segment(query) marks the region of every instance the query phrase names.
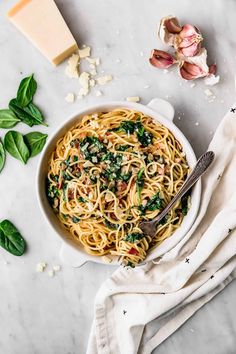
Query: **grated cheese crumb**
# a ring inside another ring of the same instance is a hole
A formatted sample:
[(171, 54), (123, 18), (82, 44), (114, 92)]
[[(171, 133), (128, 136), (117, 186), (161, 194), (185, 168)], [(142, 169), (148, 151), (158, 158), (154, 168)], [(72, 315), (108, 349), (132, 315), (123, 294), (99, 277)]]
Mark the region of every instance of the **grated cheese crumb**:
[(50, 277), (54, 277), (54, 273), (55, 275), (54, 270), (49, 270), (48, 275)]
[(96, 79), (98, 84), (100, 85), (104, 85), (113, 79), (112, 75), (107, 75), (100, 77)]
[(106, 263), (111, 263), (112, 261), (112, 259), (107, 256), (102, 256), (102, 260)]
[(79, 68), (80, 58), (78, 54), (72, 54), (72, 55), (68, 60), (68, 64), (65, 70), (66, 75), (70, 78), (78, 78), (79, 76)]
[(213, 92), (210, 90), (208, 89), (207, 88), (204, 92), (207, 97), (209, 97), (213, 95)]
[(45, 268), (47, 267), (47, 263), (43, 262), (39, 262), (36, 267), (36, 271), (39, 272), (44, 272)]
[(94, 69), (90, 71), (91, 76), (96, 76), (97, 75), (97, 71)]
[(79, 57), (81, 58), (85, 58), (90, 56), (90, 53), (91, 49), (89, 46), (85, 47), (77, 52), (79, 52)]
[(65, 96), (65, 100), (69, 103), (73, 103), (75, 99), (75, 95), (73, 93), (69, 93)]
[(137, 96), (131, 96), (133, 97), (128, 97), (125, 99), (129, 102), (139, 102), (140, 100), (141, 99)]
[(97, 97), (102, 96), (102, 92), (98, 90), (95, 92), (95, 94)]
[(54, 265), (53, 268), (54, 271), (57, 272), (61, 270), (61, 266), (59, 265)]
[(100, 58), (92, 58), (86, 57), (85, 59), (91, 64), (96, 65), (96, 66), (100, 65)]

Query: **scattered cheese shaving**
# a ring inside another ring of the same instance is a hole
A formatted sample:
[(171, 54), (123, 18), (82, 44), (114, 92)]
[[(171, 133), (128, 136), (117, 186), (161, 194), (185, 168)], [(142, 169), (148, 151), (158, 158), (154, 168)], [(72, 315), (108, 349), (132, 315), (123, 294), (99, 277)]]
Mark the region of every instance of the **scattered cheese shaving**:
[(219, 83), (220, 79), (220, 78), (219, 74), (218, 76), (216, 76), (212, 74), (213, 75), (210, 75), (204, 79), (204, 83), (209, 86), (212, 86), (218, 83)]
[(90, 74), (86, 72), (82, 72), (80, 76), (79, 77), (79, 81), (82, 87), (87, 88), (89, 85)]
[(90, 52), (91, 48), (89, 46), (85, 47), (85, 48), (78, 51), (79, 53), (79, 57), (81, 58), (85, 58), (90, 56)]
[(112, 261), (112, 259), (107, 256), (102, 256), (102, 261), (103, 259), (104, 263), (111, 263)]
[(113, 79), (112, 75), (107, 75), (100, 77), (96, 79), (97, 83), (100, 85), (104, 85)]
[(36, 267), (36, 271), (39, 272), (44, 272), (45, 269), (47, 265), (45, 262), (39, 262)]
[(102, 92), (98, 90), (95, 92), (95, 94), (97, 97), (102, 96)]
[(195, 82), (194, 84), (193, 82), (191, 85), (190, 83), (190, 88), (192, 88), (196, 86)]
[(207, 88), (204, 92), (207, 97), (209, 97), (213, 95), (213, 92), (210, 90), (208, 89)]
[(54, 277), (54, 270), (49, 270), (48, 275), (50, 277)]
[(137, 96), (132, 96), (134, 97), (128, 97), (125, 99), (129, 102), (139, 102), (140, 100), (141, 99)]
[(75, 99), (75, 95), (73, 93), (69, 93), (65, 96), (65, 100), (69, 103), (73, 103)]
[(59, 265), (54, 265), (53, 268), (54, 271), (57, 272), (61, 270), (61, 266)]
[(100, 63), (100, 58), (92, 58), (86, 57), (85, 59), (91, 64), (98, 66)]
[(65, 70), (66, 75), (70, 78), (78, 78), (79, 76), (79, 68), (80, 58), (78, 54), (72, 54), (72, 55), (68, 60), (68, 64)]
[(97, 75), (97, 71), (94, 69), (90, 71), (91, 76), (93, 76)]
[(95, 80), (94, 79), (90, 79), (89, 82), (90, 87), (94, 87), (95, 85)]

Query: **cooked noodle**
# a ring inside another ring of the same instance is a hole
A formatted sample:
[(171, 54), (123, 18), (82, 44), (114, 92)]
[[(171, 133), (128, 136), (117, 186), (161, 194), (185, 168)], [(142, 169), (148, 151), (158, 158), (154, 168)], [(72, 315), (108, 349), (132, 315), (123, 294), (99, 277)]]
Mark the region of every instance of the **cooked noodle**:
[(118, 256), (122, 264), (133, 266), (144, 260), (149, 250), (157, 246), (172, 234), (180, 225), (187, 210), (186, 198), (177, 203), (162, 222), (158, 225), (155, 237), (144, 236), (139, 226), (140, 221), (154, 218), (165, 206), (177, 192), (184, 182), (189, 172), (189, 168), (181, 145), (167, 128), (141, 112), (121, 108), (108, 112), (101, 112), (85, 116), (59, 140), (49, 162), (47, 188), (48, 198), (59, 219), (70, 232), (74, 240), (85, 248), (86, 253), (96, 256), (103, 256), (107, 255)]

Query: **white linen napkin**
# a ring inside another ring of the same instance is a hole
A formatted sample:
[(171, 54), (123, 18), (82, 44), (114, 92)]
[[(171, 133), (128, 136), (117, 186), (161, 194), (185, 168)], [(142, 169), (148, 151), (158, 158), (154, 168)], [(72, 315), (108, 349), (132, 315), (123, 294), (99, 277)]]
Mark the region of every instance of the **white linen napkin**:
[[(215, 160), (210, 169), (202, 178), (202, 195), (200, 208), (196, 221), (190, 230), (180, 242), (160, 259), (137, 268), (131, 269), (120, 267), (114, 273), (101, 287), (95, 299), (95, 315), (88, 346), (87, 354), (149, 354), (198, 310), (202, 306), (223, 289), (236, 275), (236, 133), (236, 109), (230, 109), (219, 126), (208, 149), (215, 152)], [(155, 319), (156, 333), (151, 333), (149, 323)]]

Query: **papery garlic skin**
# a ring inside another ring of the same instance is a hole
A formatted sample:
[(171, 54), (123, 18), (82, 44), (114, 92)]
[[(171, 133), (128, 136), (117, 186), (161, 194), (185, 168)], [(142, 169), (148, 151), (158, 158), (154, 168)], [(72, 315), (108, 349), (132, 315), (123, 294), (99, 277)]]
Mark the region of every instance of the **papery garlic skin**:
[(150, 63), (154, 66), (162, 69), (166, 69), (173, 65), (176, 61), (174, 57), (170, 54), (164, 51), (155, 49), (153, 50), (152, 51), (149, 60)]
[(209, 68), (207, 64), (207, 52), (205, 48), (203, 47), (198, 54), (192, 57), (185, 57), (184, 60), (185, 61), (192, 64), (196, 64), (195, 65), (200, 67), (204, 75), (202, 76), (204, 76), (208, 75), (209, 71)]
[[(163, 43), (170, 46), (174, 46), (174, 45), (176, 38), (176, 33), (170, 32), (169, 30), (172, 25), (169, 24), (175, 23), (177, 27), (179, 26), (177, 18), (171, 15), (161, 19), (158, 31), (158, 36)], [(166, 28), (166, 24), (167, 22), (167, 26)], [(167, 28), (168, 26), (168, 29)]]

